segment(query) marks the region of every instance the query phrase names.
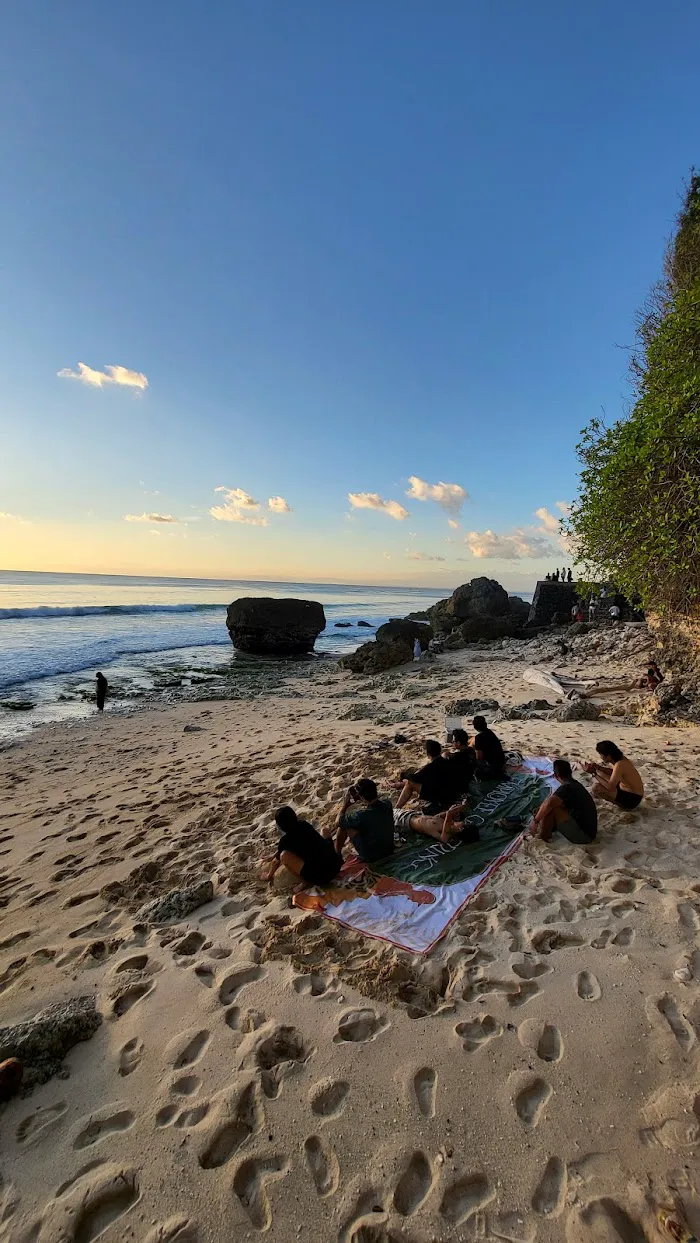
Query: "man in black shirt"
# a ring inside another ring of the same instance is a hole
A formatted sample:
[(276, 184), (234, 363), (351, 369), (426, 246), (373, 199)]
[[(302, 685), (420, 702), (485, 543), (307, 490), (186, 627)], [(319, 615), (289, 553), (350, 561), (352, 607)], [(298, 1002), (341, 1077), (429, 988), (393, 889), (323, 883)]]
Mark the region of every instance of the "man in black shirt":
[(474, 741), (474, 749), (476, 757), (476, 777), (480, 780), (503, 780), (505, 776), (505, 768), (506, 760), (503, 746), (494, 732), (488, 728), (486, 720), (483, 716), (476, 716), (473, 720), (473, 724), (476, 734)]
[(454, 801), (454, 775), (447, 758), (443, 756), (441, 744), (435, 740), (428, 740), (424, 746), (429, 762), (416, 772), (407, 772), (403, 774), (404, 784), (396, 805), (399, 810), (413, 797), (417, 795), (427, 805), (424, 809), (428, 815), (447, 810)]
[(469, 744), (469, 736), (465, 730), (458, 728), (452, 731), (452, 738), (454, 749), (445, 753), (450, 769), (452, 788), (455, 795), (464, 795), (468, 793), (470, 783), (474, 777), (476, 760), (474, 752)]
[(281, 865), (294, 875), (299, 877), (305, 885), (323, 886), (330, 883), (339, 872), (343, 862), (342, 856), (338, 854), (332, 841), (322, 837), (310, 823), (299, 819), (292, 808), (286, 806), (280, 808), (275, 815), (276, 824), (282, 834), (276, 854), (270, 866), (262, 877), (270, 882)]
[(571, 842), (577, 844), (588, 844), (594, 840), (597, 834), (597, 808), (592, 796), (582, 784), (574, 779), (570, 763), (564, 759), (556, 759), (553, 766), (554, 774), (560, 784), (555, 792), (548, 796), (535, 814), (531, 827), (532, 835), (546, 841), (550, 840), (553, 832), (558, 831)]

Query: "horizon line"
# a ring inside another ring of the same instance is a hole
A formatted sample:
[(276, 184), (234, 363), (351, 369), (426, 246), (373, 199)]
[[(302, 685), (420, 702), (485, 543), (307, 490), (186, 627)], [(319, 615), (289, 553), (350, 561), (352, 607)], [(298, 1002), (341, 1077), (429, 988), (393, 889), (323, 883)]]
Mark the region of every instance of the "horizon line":
[[(0, 567), (0, 574), (27, 574), (81, 577), (92, 577), (138, 579), (186, 582), (212, 582), (229, 583), (244, 582), (266, 584), (282, 583), (291, 585), (295, 583), (307, 583), (311, 585), (318, 585), (344, 587), (365, 587), (370, 588), (383, 587), (389, 590), (393, 588), (402, 588), (419, 591), (447, 590), (447, 584), (420, 585), (415, 583), (393, 582), (395, 583), (354, 581), (323, 578), (312, 579), (258, 578), (227, 578), (215, 576), (196, 577), (183, 575), (173, 575), (95, 571), (63, 571), (51, 570), (7, 569)], [(516, 594), (520, 591), (530, 591), (529, 587), (508, 590), (508, 594)], [(462, 584), (456, 580), (453, 590)], [(487, 575), (477, 575), (476, 577), (490, 577)]]

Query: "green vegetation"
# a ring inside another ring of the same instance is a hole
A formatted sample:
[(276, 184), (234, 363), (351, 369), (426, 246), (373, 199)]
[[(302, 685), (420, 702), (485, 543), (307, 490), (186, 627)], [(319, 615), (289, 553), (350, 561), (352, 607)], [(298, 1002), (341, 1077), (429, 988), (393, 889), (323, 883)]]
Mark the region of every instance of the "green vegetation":
[(640, 595), (645, 605), (661, 612), (695, 613), (700, 605), (700, 174), (692, 173), (676, 230), (666, 257), (664, 278), (653, 290), (639, 320), (631, 369), (637, 398), (629, 416), (609, 427), (596, 418), (584, 430), (577, 451), (582, 465), (580, 494), (565, 525), (578, 557), (593, 578), (613, 581), (627, 596)]

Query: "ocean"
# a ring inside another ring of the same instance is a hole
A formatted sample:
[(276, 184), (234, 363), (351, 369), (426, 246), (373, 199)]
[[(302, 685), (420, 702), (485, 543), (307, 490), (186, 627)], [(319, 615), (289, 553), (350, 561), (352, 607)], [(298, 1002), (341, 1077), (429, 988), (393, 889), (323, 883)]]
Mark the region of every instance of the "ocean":
[[(372, 632), (356, 624), (362, 619), (375, 627), (388, 619), (426, 608), (450, 592), (437, 589), (227, 580), (166, 578), (0, 571), (0, 738), (12, 738), (41, 722), (81, 717), (93, 712), (94, 672), (101, 669), (118, 692), (109, 702), (111, 706), (152, 693), (171, 670), (185, 667), (203, 672), (237, 660), (225, 625), (226, 605), (240, 596), (302, 597), (318, 600), (324, 608), (328, 626), (316, 643), (317, 652), (337, 656), (372, 637)], [(351, 622), (350, 628), (336, 629), (335, 622)]]

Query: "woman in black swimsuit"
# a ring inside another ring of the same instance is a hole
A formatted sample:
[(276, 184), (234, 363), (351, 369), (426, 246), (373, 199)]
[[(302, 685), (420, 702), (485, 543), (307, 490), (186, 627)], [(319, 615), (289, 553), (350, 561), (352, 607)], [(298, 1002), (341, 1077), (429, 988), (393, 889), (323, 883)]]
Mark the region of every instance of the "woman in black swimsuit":
[(634, 765), (612, 741), (604, 740), (596, 744), (596, 751), (608, 764), (589, 763), (585, 765), (586, 770), (597, 778), (592, 791), (594, 797), (609, 801), (626, 810), (631, 810), (639, 806), (644, 795), (644, 786), (640, 775)]

